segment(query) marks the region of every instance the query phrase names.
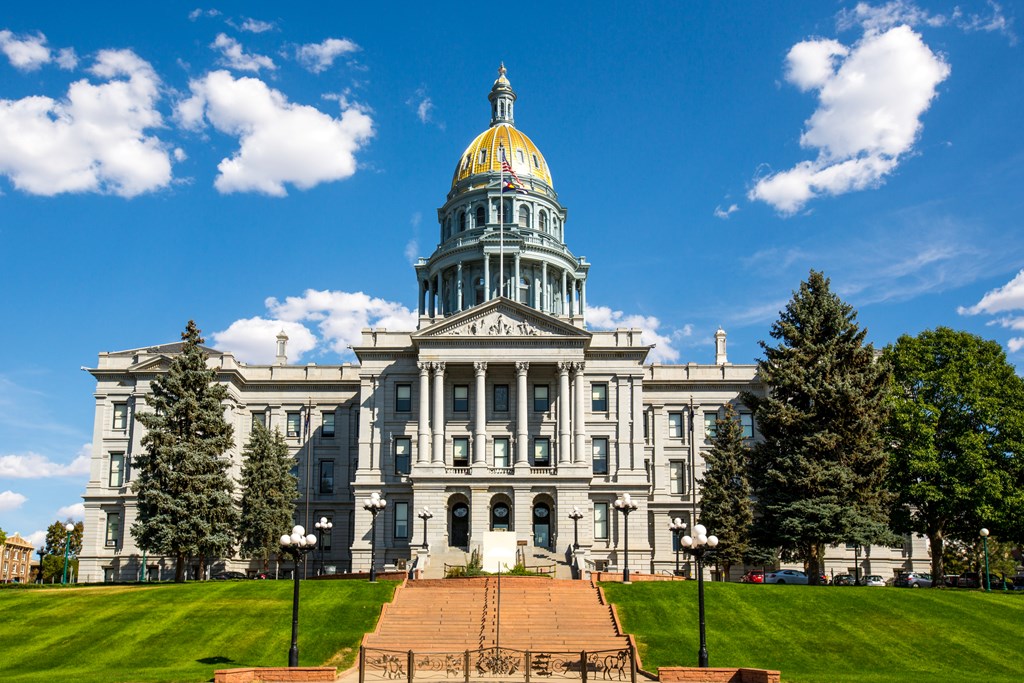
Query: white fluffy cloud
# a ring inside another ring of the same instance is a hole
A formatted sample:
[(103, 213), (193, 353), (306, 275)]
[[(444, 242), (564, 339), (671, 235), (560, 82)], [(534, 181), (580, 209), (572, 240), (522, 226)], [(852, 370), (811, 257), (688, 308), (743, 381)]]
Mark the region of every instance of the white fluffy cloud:
[(37, 70), (45, 64), (51, 61), (50, 49), (46, 46), (47, 38), (40, 32), (33, 35), (17, 35), (6, 29), (0, 31), (0, 48), (7, 57), (13, 67), (23, 71), (32, 71)]
[[(415, 313), (398, 303), (370, 296), (361, 292), (347, 292), (309, 289), (302, 296), (288, 297), (283, 301), (270, 296), (265, 302), (270, 318), (255, 318), (236, 321), (226, 330), (211, 335), (215, 348), (232, 352), (244, 362), (261, 363), (271, 362), (276, 354), (276, 334), (283, 328), (289, 336), (288, 349), (289, 362), (296, 362), (301, 355), (318, 348), (332, 351), (342, 356), (352, 357), (349, 347), (360, 342), (362, 329), (371, 327), (406, 331), (415, 329), (417, 322)], [(310, 332), (305, 323), (315, 323), (319, 337)]]
[[(958, 307), (958, 313), (962, 315), (1013, 313), (989, 321), (988, 325), (997, 325), (1003, 328), (1018, 331), (1024, 330), (1024, 270), (1020, 270), (1017, 275), (1006, 284), (984, 294), (977, 304), (967, 307)], [(1024, 337), (1013, 337), (1007, 340), (1007, 347), (1011, 353), (1016, 353), (1024, 349)]]
[(30, 479), (60, 477), (75, 477), (88, 474), (90, 465), (91, 449), (91, 442), (83, 445), (71, 462), (66, 464), (55, 462), (43, 455), (31, 452), (23, 454), (12, 454), (0, 456), (0, 478), (23, 479)]
[(46, 541), (46, 530), (38, 530), (22, 537), (36, 548), (44, 548)]
[(78, 521), (84, 520), (84, 503), (75, 503), (70, 505), (64, 506), (58, 509), (56, 514), (59, 519), (64, 520), (69, 518)]
[(0, 492), (0, 511), (11, 511), (16, 509), (22, 505), (27, 499), (24, 495), (9, 490)]
[(800, 162), (791, 169), (772, 174), (758, 180), (747, 197), (768, 203), (784, 214), (797, 212), (810, 200), (821, 195), (837, 195), (877, 185), (896, 168), (902, 157), (910, 151), (921, 130), (921, 117), (936, 96), (936, 88), (950, 73), (949, 65), (925, 45), (920, 36), (905, 24), (880, 32), (870, 28), (859, 41), (849, 48), (834, 40), (822, 39), (804, 41), (793, 46), (788, 55), (786, 78), (803, 91), (818, 90), (818, 108), (807, 122), (800, 141), (803, 147), (819, 151), (816, 159)]
[(612, 330), (622, 328), (632, 328), (641, 329), (641, 343), (655, 345), (648, 356), (647, 361), (653, 363), (676, 362), (679, 358), (679, 351), (672, 346), (672, 340), (692, 335), (692, 327), (688, 325), (680, 330), (664, 333), (660, 330), (661, 322), (657, 317), (634, 314), (626, 314), (622, 311), (618, 311), (605, 306), (587, 306), (585, 318), (589, 327), (599, 330)]
[(302, 66), (313, 73), (320, 73), (331, 67), (337, 57), (358, 51), (360, 47), (353, 41), (346, 39), (329, 38), (320, 43), (300, 45), (296, 49), (296, 59)]
[(190, 82), (191, 96), (176, 105), (176, 118), (185, 128), (200, 130), (208, 123), (220, 132), (238, 137), (240, 145), (234, 156), (220, 160), (215, 186), (222, 193), (254, 191), (276, 196), (286, 196), (285, 182), (302, 189), (308, 189), (320, 183), (344, 179), (356, 172), (355, 152), (373, 136), (373, 121), (367, 113), (354, 107), (343, 110), (340, 118), (334, 118), (311, 106), (292, 103), (280, 92), (269, 87), (260, 79), (245, 77), (236, 79), (227, 71), (215, 71)]
[(240, 26), (240, 30), (255, 33), (261, 33), (272, 30), (274, 27), (274, 23), (259, 20), (252, 18), (246, 18)]
[(278, 333), (283, 330), (288, 337), (286, 352), (290, 363), (297, 363), (304, 354), (317, 347), (317, 337), (300, 323), (254, 317), (235, 321), (225, 331), (212, 333), (213, 348), (231, 352), (244, 362), (260, 364), (270, 364), (276, 359), (276, 341)]
[(129, 50), (104, 50), (99, 52), (89, 73), (105, 82), (95, 85), (84, 78), (70, 85), (65, 99), (59, 101), (43, 96), (32, 96), (17, 100), (0, 100), (0, 174), (9, 176), (16, 188), (28, 193), (49, 196), (69, 192), (99, 192), (131, 197), (167, 186), (171, 179), (171, 165), (168, 152), (161, 140), (145, 131), (162, 126), (162, 118), (156, 107), (160, 81), (150, 65)]
[(272, 59), (266, 56), (253, 53), (246, 53), (239, 42), (223, 33), (219, 33), (210, 47), (219, 51), (221, 55), (219, 63), (235, 70), (257, 72), (263, 69), (273, 70), (277, 68)]
[(734, 203), (723, 209), (720, 205), (715, 208), (713, 215), (718, 218), (725, 220), (729, 218), (732, 213), (739, 211), (739, 206)]

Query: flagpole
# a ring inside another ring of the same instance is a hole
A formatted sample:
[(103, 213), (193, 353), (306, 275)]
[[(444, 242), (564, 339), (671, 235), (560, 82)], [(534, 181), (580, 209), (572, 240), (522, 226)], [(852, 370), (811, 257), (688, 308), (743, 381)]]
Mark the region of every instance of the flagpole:
[(504, 263), (503, 254), (503, 237), (504, 229), (503, 214), (504, 200), (503, 196), (504, 192), (504, 165), (505, 157), (503, 147), (499, 141), (499, 149), (502, 157), (500, 161), (499, 204), (499, 297), (504, 294), (504, 288), (503, 267)]
[[(307, 408), (305, 418), (304, 432), (306, 440), (306, 474), (305, 507), (305, 525), (306, 529), (310, 528), (309, 506), (310, 502), (310, 482), (312, 477), (311, 466), (311, 440), (310, 436), (311, 418), (311, 412), (312, 406), (311, 401), (311, 397), (307, 397)], [(303, 563), (303, 578), (306, 578), (306, 563)]]

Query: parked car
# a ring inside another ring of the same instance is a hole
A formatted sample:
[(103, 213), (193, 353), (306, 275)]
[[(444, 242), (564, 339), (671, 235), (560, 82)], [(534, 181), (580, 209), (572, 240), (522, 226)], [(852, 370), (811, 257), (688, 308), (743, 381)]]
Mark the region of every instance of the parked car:
[(946, 586), (956, 588), (958, 584), (959, 575), (954, 575), (948, 574), (943, 576), (943, 581)]
[(247, 578), (244, 573), (236, 571), (223, 571), (216, 574), (211, 577), (214, 580), (228, 580), (245, 579)]
[(851, 586), (855, 585), (855, 579), (853, 575), (849, 574), (840, 574), (835, 576), (832, 581), (832, 585), (837, 586)]
[(1024, 576), (1017, 576), (1012, 579), (1012, 585), (1009, 589), (1014, 590), (1024, 591)]
[(741, 583), (755, 583), (760, 584), (764, 583), (764, 578), (765, 574), (763, 570), (751, 570), (742, 576), (740, 580)]
[(965, 572), (958, 577), (956, 586), (962, 588), (975, 588), (979, 587), (979, 574), (976, 572)]
[(931, 575), (927, 573), (917, 572), (901, 573), (894, 581), (894, 586), (899, 587), (908, 587), (913, 588), (932, 587), (932, 582)]
[(884, 587), (886, 585), (884, 580), (882, 576), (878, 575), (869, 575), (861, 579), (861, 585), (866, 586)]
[(808, 576), (805, 572), (796, 570), (787, 570), (789, 569), (770, 572), (764, 576), (764, 583), (771, 584), (791, 584), (806, 585), (808, 582)]

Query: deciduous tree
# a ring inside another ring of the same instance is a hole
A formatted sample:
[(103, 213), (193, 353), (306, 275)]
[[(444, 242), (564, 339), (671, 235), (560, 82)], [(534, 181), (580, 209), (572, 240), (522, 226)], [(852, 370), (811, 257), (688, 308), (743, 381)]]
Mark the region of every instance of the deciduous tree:
[(138, 498), (138, 519), (130, 529), (139, 546), (151, 552), (174, 556), (176, 564), (175, 581), (184, 581), (188, 557), (199, 556), (201, 576), (207, 558), (228, 554), (233, 543), (239, 514), (232, 496), (234, 485), (228, 474), (229, 460), (224, 456), (233, 444), (233, 430), (224, 417), (225, 386), (217, 382), (216, 371), (207, 367), (207, 355), (201, 346), (203, 340), (194, 322), (189, 321), (183, 335), (180, 353), (173, 358), (166, 374), (159, 375), (151, 384), (152, 394), (147, 398), (152, 412), (139, 412), (136, 417), (148, 430), (142, 440), (144, 450), (135, 459), (136, 480), (132, 487)]
[(271, 432), (260, 423), (255, 422), (247, 445), (243, 453), (243, 464), (241, 474), (241, 550), (246, 556), (262, 558), (264, 569), (268, 569), (269, 557), (278, 550), (278, 539), (292, 527), (295, 502), (298, 496), (296, 479), (291, 472), (294, 462), (284, 438), (278, 428)]

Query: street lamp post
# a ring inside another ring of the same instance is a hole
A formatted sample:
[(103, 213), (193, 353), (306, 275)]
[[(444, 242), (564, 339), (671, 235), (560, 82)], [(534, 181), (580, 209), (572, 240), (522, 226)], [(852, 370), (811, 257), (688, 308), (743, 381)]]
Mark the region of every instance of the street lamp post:
[(987, 545), (987, 539), (989, 535), (989, 530), (986, 528), (982, 528), (979, 533), (983, 541), (985, 560), (985, 587), (987, 593), (991, 591), (990, 583), (989, 568)]
[(683, 536), (681, 543), (685, 551), (696, 559), (698, 583), (699, 630), (700, 642), (698, 654), (699, 667), (709, 667), (705, 627), (704, 585), (703, 576), (703, 565), (705, 556), (718, 545), (718, 538), (713, 535), (707, 535), (707, 529), (702, 525), (698, 524), (693, 527), (694, 537)]
[(677, 517), (670, 522), (668, 528), (673, 534), (675, 550), (675, 575), (680, 575), (680, 558), (681, 538), (687, 524), (683, 522), (681, 518)]
[(378, 492), (374, 492), (370, 497), (364, 500), (363, 508), (370, 513), (372, 517), (371, 526), (371, 564), (369, 581), (372, 583), (376, 582), (375, 551), (375, 529), (376, 517), (386, 506), (386, 500), (382, 498)]
[(433, 514), (428, 507), (424, 506), (421, 511), (417, 515), (417, 517), (423, 520), (423, 538), (422, 549), (428, 549), (429, 547), (427, 539), (427, 521), (433, 517)]
[(324, 547), (323, 539), (325, 534), (329, 534), (331, 529), (333, 528), (333, 523), (325, 517), (321, 517), (314, 525), (315, 528), (319, 530), (319, 544), (320, 564), (317, 576), (323, 575), (324, 561)]
[(69, 556), (70, 542), (72, 533), (75, 527), (72, 523), (66, 523), (65, 528), (67, 533), (66, 538), (66, 543), (62, 581), (62, 585), (67, 583), (68, 560)]
[(623, 583), (630, 583), (628, 559), (628, 517), (629, 513), (636, 510), (638, 506), (631, 498), (630, 493), (625, 493), (612, 504), (616, 509), (623, 514), (624, 538), (624, 554)]
[(299, 616), (300, 575), (299, 568), (300, 562), (307, 553), (315, 548), (317, 541), (316, 536), (312, 534), (306, 535), (304, 527), (300, 525), (294, 526), (290, 535), (286, 534), (281, 536), (279, 542), (282, 554), (292, 555), (294, 562), (293, 579), (294, 583), (293, 594), (292, 627), (291, 645), (289, 652), (289, 667), (298, 667), (298, 645), (297, 641)]
[(578, 506), (574, 506), (572, 512), (569, 513), (568, 517), (574, 521), (574, 538), (573, 549), (575, 550), (579, 549), (578, 536), (578, 524), (580, 519), (582, 519), (583, 515)]
[(854, 543), (855, 561), (855, 581), (854, 585), (856, 586), (860, 585), (860, 567), (859, 556), (861, 548), (859, 543)]

